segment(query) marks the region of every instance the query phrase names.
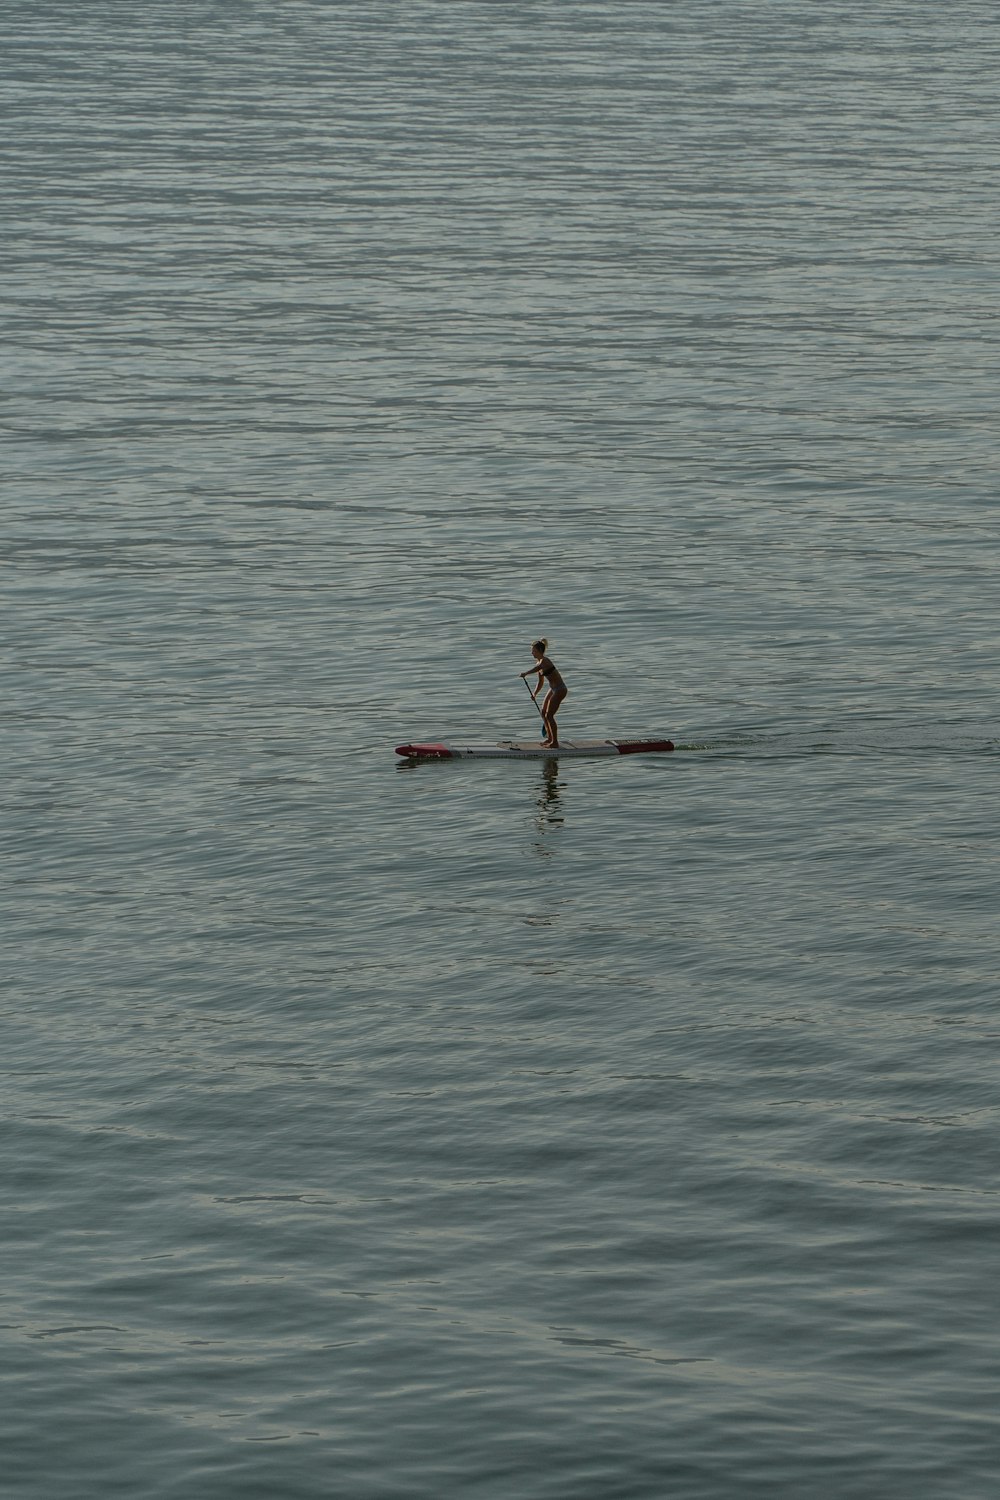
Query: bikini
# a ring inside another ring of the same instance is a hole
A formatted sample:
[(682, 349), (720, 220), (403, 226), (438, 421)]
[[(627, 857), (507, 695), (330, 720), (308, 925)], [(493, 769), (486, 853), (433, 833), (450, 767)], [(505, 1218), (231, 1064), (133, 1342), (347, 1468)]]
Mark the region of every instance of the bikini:
[(564, 696), (568, 691), (565, 684), (558, 671), (548, 657), (544, 656), (539, 663), (539, 669), (546, 679), (550, 691), (557, 694), (561, 690)]

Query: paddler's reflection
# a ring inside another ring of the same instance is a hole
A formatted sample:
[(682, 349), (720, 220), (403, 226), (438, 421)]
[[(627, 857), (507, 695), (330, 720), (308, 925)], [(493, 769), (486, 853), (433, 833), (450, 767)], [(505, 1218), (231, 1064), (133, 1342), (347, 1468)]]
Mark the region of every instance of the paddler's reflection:
[(562, 824), (564, 820), (560, 791), (563, 784), (559, 781), (559, 763), (557, 758), (545, 759), (542, 765), (542, 775), (536, 798), (538, 813), (536, 817), (536, 824), (541, 832), (548, 827)]

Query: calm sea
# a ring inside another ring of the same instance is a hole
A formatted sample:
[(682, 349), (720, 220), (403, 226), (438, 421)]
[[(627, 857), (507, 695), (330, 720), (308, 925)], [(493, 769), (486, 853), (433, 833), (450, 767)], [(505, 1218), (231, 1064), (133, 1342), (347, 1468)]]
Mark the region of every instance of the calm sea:
[[(4, 579), (2, 1372), (1, 1467), (10, 1500), (985, 1500), (1000, 1494), (997, 1055), (1000, 962), (997, 199), (1000, 21), (985, 2), (912, 0), (562, 0), (7, 0), (4, 10), (3, 369)], [(538, 732), (519, 674), (539, 633), (568, 681), (564, 735), (671, 734), (675, 756), (607, 762), (397, 764), (400, 739)]]

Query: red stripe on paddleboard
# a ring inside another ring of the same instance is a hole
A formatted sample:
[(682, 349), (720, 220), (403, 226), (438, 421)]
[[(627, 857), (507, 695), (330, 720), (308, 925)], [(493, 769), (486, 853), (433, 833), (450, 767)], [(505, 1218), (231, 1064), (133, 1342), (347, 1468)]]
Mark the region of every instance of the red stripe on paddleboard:
[(673, 742), (669, 740), (650, 740), (646, 741), (615, 741), (619, 754), (626, 754), (648, 752), (666, 752), (673, 751), (675, 747)]
[(403, 745), (395, 747), (395, 754), (402, 756), (419, 756), (443, 758), (452, 758), (453, 753), (446, 745), (438, 743)]

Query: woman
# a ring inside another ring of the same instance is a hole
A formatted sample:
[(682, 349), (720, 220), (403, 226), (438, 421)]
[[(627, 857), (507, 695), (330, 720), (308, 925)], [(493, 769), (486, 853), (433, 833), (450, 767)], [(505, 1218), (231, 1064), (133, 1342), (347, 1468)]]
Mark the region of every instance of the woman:
[(548, 690), (541, 709), (543, 724), (546, 736), (542, 743), (544, 748), (558, 748), (558, 733), (555, 716), (568, 691), (564, 681), (547, 654), (547, 640), (543, 638), (533, 642), (530, 648), (536, 662), (534, 667), (520, 674), (525, 681), (533, 673), (537, 673), (538, 681), (532, 695), (536, 701), (544, 679), (548, 685)]

